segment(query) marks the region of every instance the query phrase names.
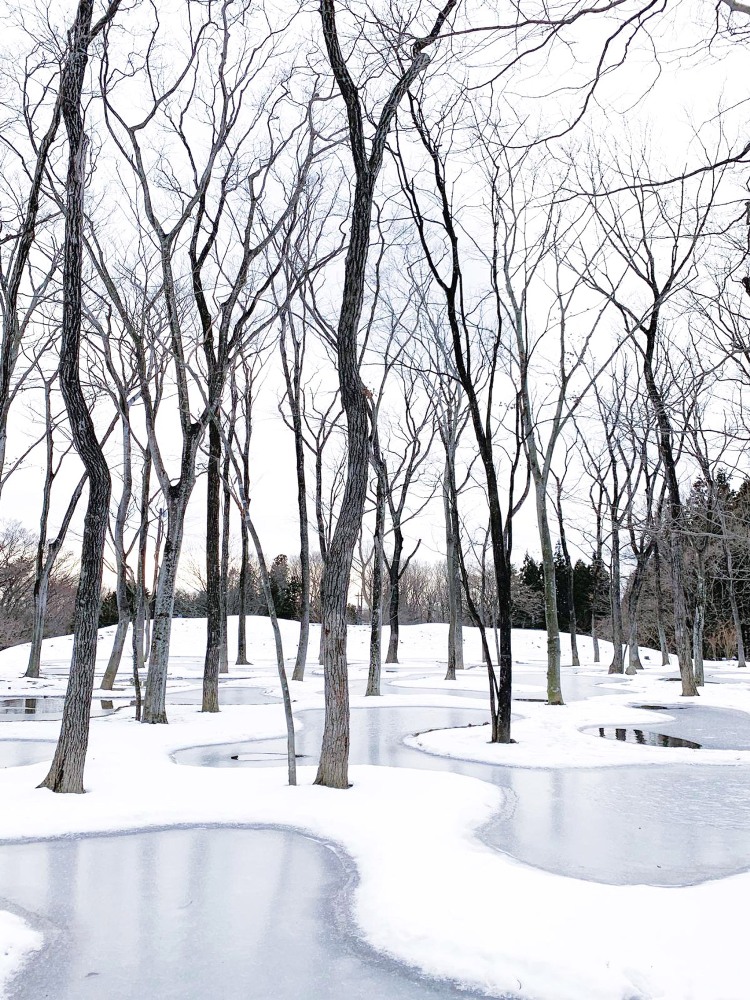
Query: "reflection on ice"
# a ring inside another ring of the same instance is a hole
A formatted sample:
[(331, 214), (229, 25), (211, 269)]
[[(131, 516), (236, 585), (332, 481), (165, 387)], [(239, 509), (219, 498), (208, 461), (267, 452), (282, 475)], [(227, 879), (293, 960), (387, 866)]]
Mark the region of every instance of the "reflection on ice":
[[(437, 728), (453, 728), (483, 721), (485, 712), (466, 708), (381, 707), (352, 710), (351, 763), (445, 770), (490, 781), (506, 790), (508, 806), (482, 833), (483, 839), (493, 847), (531, 865), (565, 875), (616, 884), (684, 885), (737, 873), (750, 868), (750, 768), (743, 766), (728, 769), (699, 764), (630, 766), (546, 770), (497, 766), (434, 756), (403, 745), (404, 736)], [(173, 756), (178, 763), (225, 767), (283, 766), (286, 760), (284, 739), (251, 741), (181, 750)], [(324, 714), (318, 709), (299, 713), (304, 725), (297, 738), (297, 750), (309, 759), (303, 763), (317, 764)]]
[(102, 1000), (106, 998), (159, 998), (163, 1000), (358, 1000), (457, 1000), (474, 996), (443, 982), (427, 979), (373, 952), (353, 938), (346, 891), (351, 877), (336, 854), (319, 843), (287, 830), (204, 829), (200, 828), (9, 845), (0, 852), (0, 895), (28, 915), (40, 915), (45, 921), (45, 947), (24, 969), (11, 989), (12, 1000)]

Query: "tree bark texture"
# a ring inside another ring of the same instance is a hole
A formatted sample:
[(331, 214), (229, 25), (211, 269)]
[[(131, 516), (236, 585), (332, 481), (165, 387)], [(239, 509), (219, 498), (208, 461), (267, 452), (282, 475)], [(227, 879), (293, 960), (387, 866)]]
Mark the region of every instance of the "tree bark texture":
[[(62, 328), (60, 351), (60, 382), (74, 444), (88, 475), (89, 493), (82, 538), (80, 579), (76, 595), (72, 659), (59, 737), (51, 767), (41, 786), (62, 793), (82, 793), (84, 768), (88, 743), (91, 700), (93, 691), (104, 550), (111, 487), (109, 470), (82, 391), (79, 374), (82, 303), (82, 266), (86, 145), (81, 99), (91, 37), (93, 0), (79, 0), (75, 20), (68, 37), (69, 47), (61, 75), (60, 94), (69, 147), (66, 187), (66, 211), (64, 245)], [(109, 7), (108, 18), (113, 17), (119, 4), (118, 0)]]
[(385, 491), (383, 477), (379, 472), (377, 477), (376, 494), (376, 515), (373, 544), (373, 567), (371, 605), (370, 657), (366, 696), (380, 696), (382, 647), (383, 587), (384, 550), (383, 541), (385, 522)]
[(659, 319), (658, 310), (654, 310), (649, 325), (646, 329), (646, 349), (644, 353), (644, 373), (650, 401), (656, 415), (658, 430), (659, 449), (663, 464), (669, 499), (669, 545), (674, 617), (675, 640), (682, 684), (682, 696), (698, 696), (693, 671), (690, 636), (687, 625), (687, 610), (685, 594), (681, 531), (682, 525), (682, 506), (676, 470), (676, 463), (672, 444), (673, 436), (671, 423), (661, 394), (655, 382), (653, 363)]
[(123, 459), (123, 484), (114, 527), (114, 542), (117, 578), (116, 583), (116, 593), (118, 616), (118, 623), (111, 653), (101, 684), (102, 690), (112, 690), (122, 657), (131, 617), (127, 589), (127, 570), (125, 546), (125, 527), (132, 494), (132, 464), (130, 426), (126, 408), (127, 404), (125, 400), (121, 400), (122, 411)]
[(222, 635), (221, 569), (220, 561), (221, 485), (221, 472), (220, 468), (222, 448), (220, 429), (217, 425), (218, 405), (214, 399), (216, 418), (209, 424), (209, 455), (207, 471), (206, 532), (207, 641), (204, 665), (202, 704), (202, 712), (219, 712), (219, 676)]
[(351, 76), (338, 38), (335, 0), (321, 0), (320, 13), (328, 59), (347, 111), (350, 147), (356, 176), (348, 246), (345, 261), (342, 301), (336, 333), (336, 344), (340, 391), (347, 424), (347, 471), (340, 512), (326, 557), (321, 596), (324, 667), (325, 717), (323, 738), (316, 784), (338, 788), (348, 788), (349, 718), (348, 673), (346, 655), (346, 606), (354, 548), (361, 526), (367, 487), (370, 446), (367, 399), (360, 375), (357, 338), (363, 303), (375, 183), (380, 171), (388, 135), (400, 101), (430, 61), (424, 50), (436, 38), (457, 0), (451, 0), (438, 16), (431, 34), (413, 43), (411, 61), (402, 72), (380, 112), (368, 156), (360, 93)]

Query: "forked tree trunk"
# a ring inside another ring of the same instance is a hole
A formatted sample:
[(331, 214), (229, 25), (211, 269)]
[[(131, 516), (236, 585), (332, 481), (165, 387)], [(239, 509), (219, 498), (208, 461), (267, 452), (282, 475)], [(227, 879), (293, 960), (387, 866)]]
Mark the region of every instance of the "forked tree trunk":
[(320, 13), (328, 58), (348, 113), (349, 139), (356, 176), (342, 294), (342, 301), (336, 335), (337, 360), (342, 404), (346, 415), (348, 440), (347, 472), (340, 512), (326, 558), (321, 594), (324, 666), (325, 718), (320, 762), (314, 783), (335, 788), (348, 788), (349, 712), (346, 606), (354, 548), (361, 526), (367, 486), (370, 447), (367, 396), (360, 375), (360, 360), (357, 340), (363, 303), (375, 185), (382, 163), (388, 134), (400, 102), (430, 61), (424, 49), (435, 41), (457, 0), (450, 0), (438, 15), (431, 33), (413, 43), (410, 63), (403, 69), (383, 106), (367, 153), (361, 97), (347, 67), (337, 33), (335, 0), (321, 0)]
[[(58, 742), (50, 769), (41, 786), (56, 792), (82, 793), (94, 679), (104, 551), (111, 486), (109, 470), (82, 391), (79, 375), (82, 302), (82, 263), (86, 151), (87, 145), (81, 108), (81, 97), (88, 59), (94, 0), (79, 0), (75, 21), (68, 36), (69, 48), (61, 74), (60, 87), (63, 115), (69, 140), (64, 247), (62, 326), (60, 352), (60, 382), (75, 446), (89, 477), (89, 494), (82, 538), (80, 579), (76, 595), (72, 659)], [(119, 2), (115, 0), (106, 15), (109, 20), (114, 16)]]

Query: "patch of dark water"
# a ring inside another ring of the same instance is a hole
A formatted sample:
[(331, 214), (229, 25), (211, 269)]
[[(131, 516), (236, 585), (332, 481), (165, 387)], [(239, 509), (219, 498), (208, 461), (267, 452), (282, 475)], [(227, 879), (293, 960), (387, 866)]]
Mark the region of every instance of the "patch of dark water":
[(602, 738), (641, 745), (672, 748), (700, 749), (702, 745), (696, 742), (670, 735), (635, 728), (611, 727), (591, 727), (582, 731), (590, 734), (595, 732)]

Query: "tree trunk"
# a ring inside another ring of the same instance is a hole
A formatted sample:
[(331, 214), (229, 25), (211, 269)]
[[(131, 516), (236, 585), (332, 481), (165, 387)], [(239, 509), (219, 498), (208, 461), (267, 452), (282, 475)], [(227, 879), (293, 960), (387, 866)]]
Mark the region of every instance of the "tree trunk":
[[(60, 88), (63, 115), (69, 140), (64, 247), (62, 329), (60, 349), (60, 381), (74, 444), (88, 475), (89, 493), (82, 538), (80, 579), (76, 595), (72, 659), (58, 742), (50, 769), (41, 786), (56, 792), (82, 793), (96, 659), (98, 618), (100, 609), (103, 560), (111, 486), (109, 470), (82, 391), (79, 374), (82, 303), (82, 262), (86, 152), (87, 144), (81, 110), (81, 97), (88, 59), (94, 0), (79, 0), (75, 21), (69, 35), (69, 49), (61, 75)], [(112, 4), (108, 17), (114, 16), (118, 4)]]
[(382, 647), (382, 611), (384, 555), (383, 550), (383, 540), (385, 521), (385, 493), (382, 475), (378, 471), (376, 491), (376, 516), (374, 536), (373, 567), (371, 609), (370, 660), (366, 696), (380, 696)]
[(705, 569), (706, 551), (703, 547), (696, 552), (696, 563), (697, 577), (696, 598), (693, 621), (693, 648), (695, 684), (702, 687), (704, 683), (704, 671), (703, 648), (704, 630), (706, 606), (706, 574)]
[(628, 597), (628, 665), (624, 672), (629, 675), (633, 675), (639, 670), (643, 669), (639, 654), (638, 635), (638, 608), (647, 567), (651, 551), (650, 547), (637, 554), (636, 567), (631, 582), (630, 591)]
[(360, 375), (360, 359), (357, 339), (363, 304), (375, 183), (381, 168), (386, 142), (398, 105), (430, 61), (424, 50), (439, 34), (456, 0), (451, 0), (438, 16), (431, 35), (413, 42), (410, 65), (403, 69), (382, 108), (367, 155), (360, 93), (349, 73), (336, 28), (336, 9), (333, 0), (321, 0), (320, 12), (327, 53), (340, 92), (346, 106), (349, 125), (349, 140), (356, 177), (348, 245), (345, 263), (342, 301), (336, 334), (336, 352), (342, 403), (347, 423), (347, 472), (340, 512), (326, 557), (321, 596), (324, 664), (325, 719), (320, 761), (315, 783), (341, 789), (348, 786), (349, 721), (348, 671), (346, 657), (346, 606), (354, 547), (361, 528), (367, 486), (370, 446), (367, 394)]
[(561, 547), (566, 570), (566, 576), (567, 594), (569, 606), (569, 629), (571, 649), (571, 661), (573, 666), (580, 666), (579, 654), (577, 644), (577, 627), (575, 605), (574, 570), (567, 543), (562, 505), (562, 482), (558, 480), (557, 498), (558, 496), (557, 508)]
[(674, 617), (675, 640), (682, 684), (682, 696), (698, 696), (693, 671), (690, 638), (687, 627), (687, 611), (684, 587), (681, 532), (682, 506), (676, 470), (676, 464), (672, 444), (672, 427), (661, 395), (655, 381), (653, 370), (653, 359), (659, 322), (659, 314), (656, 308), (646, 331), (646, 350), (644, 354), (644, 373), (650, 400), (656, 415), (659, 432), (659, 449), (663, 464), (669, 498), (669, 539)]
[(239, 580), (239, 587), (238, 628), (237, 665), (249, 665), (247, 654), (247, 637), (246, 626), (247, 604), (247, 584), (249, 555), (248, 532), (243, 516), (241, 526), (241, 558)]
[(230, 537), (231, 525), (230, 521), (231, 509), (230, 472), (231, 459), (227, 449), (224, 459), (222, 476), (223, 484), (222, 511), (221, 564), (220, 582), (221, 608), (221, 637), (219, 674), (229, 674), (228, 655), (228, 586)]
[[(206, 532), (207, 639), (204, 666), (202, 704), (202, 712), (219, 712), (218, 685), (221, 651), (222, 629), (221, 575), (220, 562), (220, 492), (221, 486), (220, 467), (222, 446), (220, 431), (216, 424), (217, 417), (209, 424), (209, 455), (207, 471)], [(212, 412), (218, 415), (218, 404)]]
[(742, 631), (742, 625), (737, 597), (732, 555), (731, 548), (726, 539), (726, 528), (722, 517), (722, 539), (727, 566), (729, 597), (732, 614), (733, 622), (737, 638), (738, 658), (738, 667), (746, 668), (745, 652)]
[[(443, 496), (446, 537), (446, 559), (449, 620), (448, 651), (448, 662), (445, 680), (456, 680), (457, 658), (457, 629), (458, 623), (456, 574), (457, 560), (455, 547), (456, 541), (453, 535), (453, 531), (448, 480), (449, 474), (446, 467), (443, 482)], [(446, 466), (450, 459), (446, 458)]]
[(613, 658), (608, 671), (609, 674), (624, 674), (622, 605), (621, 600), (621, 565), (619, 524), (617, 511), (613, 509), (611, 513), (612, 532), (611, 551), (611, 588), (610, 597), (613, 647)]
[(193, 480), (181, 481), (179, 487), (173, 487), (167, 502), (167, 527), (165, 535), (163, 556), (159, 570), (151, 632), (151, 641), (144, 699), (143, 722), (149, 724), (160, 724), (167, 723), (165, 704), (171, 629), (178, 565), (184, 530), (185, 513), (193, 485)]
[(134, 602), (135, 607), (132, 637), (132, 661), (135, 702), (135, 719), (140, 722), (142, 714), (141, 673), (144, 667), (144, 631), (147, 603), (145, 586), (148, 539), (151, 462), (150, 454), (147, 449), (144, 455), (143, 477), (141, 490), (139, 539)]
[(300, 362), (299, 351), (295, 343), (295, 357), (294, 374), (290, 371), (286, 350), (286, 317), (282, 317), (280, 341), (280, 349), (294, 436), (300, 544), (300, 580), (301, 584), (300, 605), (300, 633), (292, 679), (303, 682), (309, 642), (310, 616), (310, 555), (304, 444), (300, 397)]
[(391, 560), (388, 567), (390, 588), (389, 595), (389, 643), (386, 658), (386, 664), (399, 663), (398, 657), (399, 629), (400, 589), (401, 558), (403, 553), (403, 536), (399, 522), (394, 524), (394, 546)]
[(591, 632), (593, 648), (594, 662), (599, 664), (600, 660), (600, 652), (598, 634), (598, 626), (597, 619), (592, 611), (591, 620)]
[(657, 629), (659, 640), (662, 666), (670, 666), (670, 661), (665, 628), (664, 623), (664, 610), (661, 571), (661, 561), (660, 550), (657, 544), (654, 553), (654, 559), (656, 582), (656, 601)]
[(126, 400), (120, 400), (123, 441), (123, 485), (117, 513), (114, 531), (114, 543), (117, 574), (116, 593), (118, 616), (118, 623), (112, 649), (101, 685), (102, 690), (112, 690), (121, 659), (131, 618), (127, 587), (127, 570), (124, 535), (127, 516), (132, 494), (132, 462), (130, 428), (126, 409), (127, 405)]
[(287, 733), (287, 746), (288, 780), (291, 786), (296, 786), (296, 757), (294, 725), (290, 694), (285, 670), (282, 640), (275, 609), (270, 580), (260, 540), (249, 514), (246, 496), (244, 502), (244, 518), (255, 547), (259, 565), (260, 578), (273, 631), (278, 672), (284, 708)]
[(550, 705), (563, 705), (560, 681), (561, 651), (558, 620), (554, 554), (546, 503), (546, 488), (540, 477), (535, 473), (534, 481), (537, 518), (543, 565), (545, 620), (547, 635), (547, 700)]

